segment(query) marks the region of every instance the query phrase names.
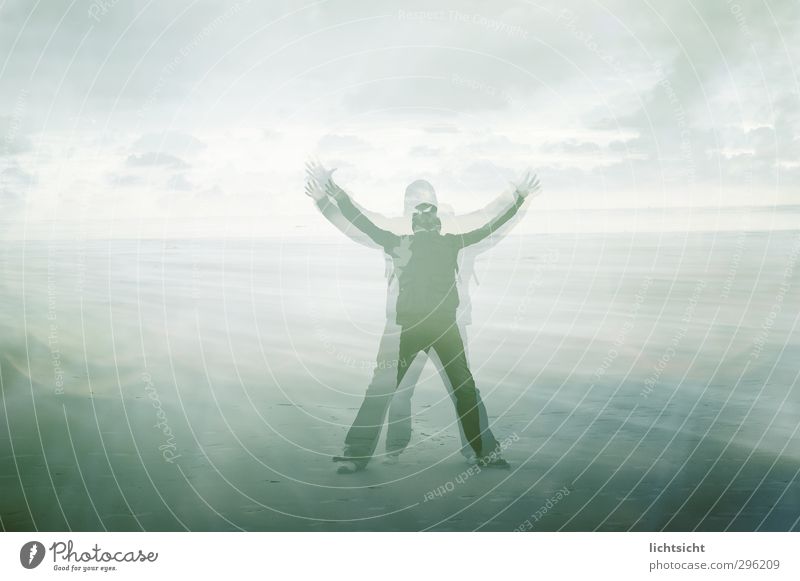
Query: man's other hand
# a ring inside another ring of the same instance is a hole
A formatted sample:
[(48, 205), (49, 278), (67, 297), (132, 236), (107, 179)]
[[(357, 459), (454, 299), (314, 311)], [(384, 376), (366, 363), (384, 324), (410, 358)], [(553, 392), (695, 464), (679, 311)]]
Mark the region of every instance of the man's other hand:
[(541, 185), (536, 174), (532, 172), (529, 168), (518, 183), (512, 183), (515, 189), (515, 193), (523, 199), (532, 195), (534, 197), (541, 192)]
[(327, 171), (318, 161), (308, 160), (305, 165), (306, 172), (305, 187), (305, 193), (317, 202), (325, 198), (327, 194), (325, 185), (326, 186), (332, 172)]

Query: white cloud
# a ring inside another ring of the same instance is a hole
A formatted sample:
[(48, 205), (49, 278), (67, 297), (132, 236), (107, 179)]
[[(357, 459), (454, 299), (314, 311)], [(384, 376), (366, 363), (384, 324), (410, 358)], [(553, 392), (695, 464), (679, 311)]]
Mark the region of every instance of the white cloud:
[(183, 160), (175, 156), (166, 153), (158, 152), (148, 152), (140, 154), (132, 154), (127, 157), (126, 161), (126, 165), (130, 167), (158, 167), (181, 168), (189, 167), (188, 164)]

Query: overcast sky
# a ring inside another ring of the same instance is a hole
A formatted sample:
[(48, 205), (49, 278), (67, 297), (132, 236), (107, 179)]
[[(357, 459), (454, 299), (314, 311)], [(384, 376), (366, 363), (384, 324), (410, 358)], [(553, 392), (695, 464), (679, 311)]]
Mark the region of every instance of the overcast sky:
[(529, 165), (537, 169), (546, 188), (536, 208), (563, 217), (589, 209), (702, 207), (732, 211), (730, 207), (800, 205), (800, 4), (797, 0), (623, 1), (427, 1), (213, 2), (113, 0), (0, 0), (0, 208), (4, 237), (30, 236), (42, 231), (117, 236), (329, 233), (302, 190), (303, 161), (311, 155), (339, 169), (338, 178), (364, 206), (399, 214), (405, 185), (420, 177), (433, 181), (442, 202), (466, 212), (485, 205)]

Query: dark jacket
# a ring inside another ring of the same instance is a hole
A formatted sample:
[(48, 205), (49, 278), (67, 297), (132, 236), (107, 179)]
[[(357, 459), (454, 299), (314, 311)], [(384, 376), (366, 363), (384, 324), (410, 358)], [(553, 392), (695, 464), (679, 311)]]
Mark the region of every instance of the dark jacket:
[(441, 234), (437, 232), (420, 232), (410, 235), (398, 235), (378, 227), (359, 211), (346, 194), (342, 192), (337, 197), (337, 202), (342, 215), (379, 245), (392, 257), (399, 282), (399, 292), (397, 300), (396, 321), (400, 326), (411, 326), (425, 321), (434, 322), (454, 322), (459, 301), (457, 286), (458, 254), (461, 249), (485, 239), (514, 216), (525, 200), (518, 195), (515, 201), (505, 212), (482, 227), (464, 234)]

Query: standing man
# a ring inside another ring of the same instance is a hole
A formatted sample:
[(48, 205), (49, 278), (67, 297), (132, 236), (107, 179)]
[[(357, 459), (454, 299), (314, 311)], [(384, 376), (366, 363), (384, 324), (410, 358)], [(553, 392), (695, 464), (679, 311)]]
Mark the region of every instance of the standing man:
[[(463, 341), (456, 318), (459, 301), (457, 286), (458, 256), (461, 250), (487, 238), (515, 215), (529, 194), (540, 190), (536, 176), (528, 173), (515, 190), (514, 201), (503, 213), (481, 227), (463, 234), (442, 234), (436, 205), (424, 201), (416, 205), (411, 220), (412, 234), (402, 235), (379, 228), (354, 205), (347, 194), (328, 177), (324, 184), (320, 184), (345, 218), (392, 258), (398, 282), (396, 321), (400, 328), (396, 380), (392, 382), (373, 382), (369, 387), (353, 425), (347, 435), (344, 455), (333, 459), (340, 462), (339, 473), (349, 473), (363, 470), (373, 454), (388, 407), (395, 392), (420, 351), (434, 351), (440, 360), (451, 387), (464, 437), (478, 460), (483, 466), (507, 468), (508, 464), (499, 456), (499, 449), (485, 445), (482, 439), (476, 387), (466, 359)], [(377, 367), (392, 366), (392, 361), (382, 361)]]
[[(426, 360), (420, 356), (407, 371), (401, 384), (397, 387), (389, 408), (385, 463), (394, 464), (409, 443), (411, 436), (411, 399)], [(396, 323), (396, 308), (398, 289), (398, 282), (392, 257), (385, 254), (387, 279), (386, 324), (379, 346), (377, 362), (370, 385), (385, 383), (392, 386), (396, 380), (395, 367), (381, 366), (381, 362), (398, 360), (400, 328)], [(333, 173), (315, 162), (308, 162), (307, 170), (306, 194), (312, 197), (324, 217), (351, 239), (368, 247), (381, 248), (351, 224), (342, 214), (337, 205), (325, 192), (325, 186)], [(468, 342), (467, 327), (471, 321), (471, 307), (469, 299), (469, 285), (475, 277), (475, 262), (479, 254), (497, 243), (517, 221), (523, 212), (520, 212), (488, 239), (464, 250), (459, 256), (458, 275), (460, 300), (457, 315), (458, 326), (468, 355)], [(388, 217), (356, 205), (359, 211), (379, 227), (393, 232), (411, 233), (411, 220), (415, 207), (422, 202), (439, 207), (434, 187), (425, 180), (416, 180), (406, 187), (403, 216)], [(466, 232), (486, 222), (488, 218), (501, 214), (513, 201), (513, 195), (504, 192), (482, 209), (457, 216), (438, 208), (438, 215), (445, 229), (452, 232)], [(494, 448), (498, 443), (489, 425), (489, 420), (479, 392), (476, 391), (482, 438), (485, 447)], [(435, 352), (427, 349), (426, 353), (438, 369), (440, 375), (452, 399), (453, 391), (443, 367)], [(475, 456), (461, 429), (461, 454), (470, 459)]]

